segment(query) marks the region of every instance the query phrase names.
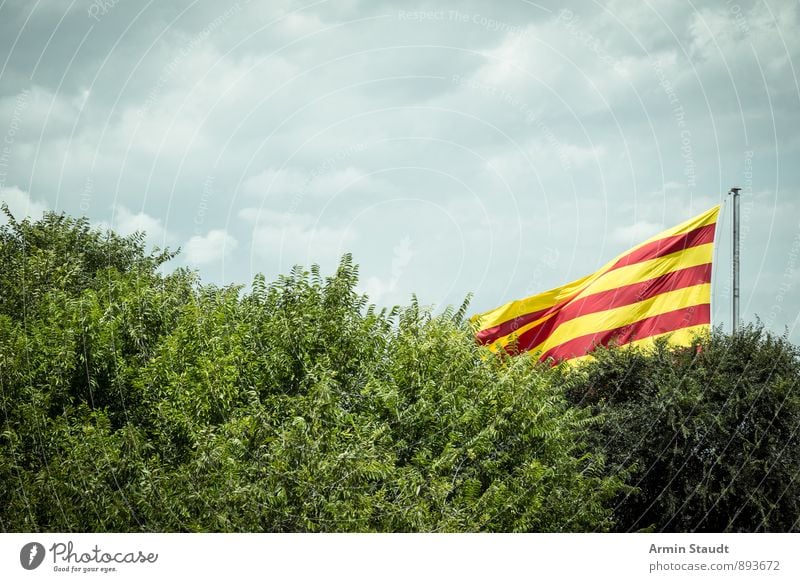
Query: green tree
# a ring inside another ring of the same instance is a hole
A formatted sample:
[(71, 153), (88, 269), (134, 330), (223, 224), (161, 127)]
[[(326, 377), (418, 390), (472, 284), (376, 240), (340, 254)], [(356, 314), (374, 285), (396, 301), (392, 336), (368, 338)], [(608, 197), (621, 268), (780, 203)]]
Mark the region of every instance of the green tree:
[(8, 224), (0, 228), (0, 422), (0, 529), (13, 531), (578, 531), (607, 529), (612, 526), (610, 502), (624, 487), (619, 477), (604, 475), (602, 456), (587, 450), (586, 435), (595, 420), (589, 411), (568, 405), (561, 379), (529, 358), (501, 361), (476, 345), (462, 308), (435, 316), (418, 305), (379, 311), (357, 292), (358, 269), (346, 255), (334, 276), (296, 269), (272, 283), (257, 275), (249, 292), (200, 284), (195, 274), (179, 269), (166, 274), (167, 251), (146, 253), (142, 235), (123, 237), (90, 228), (87, 222), (49, 213), (40, 221), (17, 221), (8, 213)]
[(661, 343), (653, 354), (631, 349), (598, 351), (596, 360), (569, 374), (582, 380), (568, 392), (573, 403), (602, 415), (605, 421), (593, 425), (594, 448), (607, 456), (610, 468), (635, 466), (632, 482), (639, 492), (620, 495), (615, 504), (616, 528), (622, 531), (646, 529), (658, 531), (755, 532), (762, 531), (781, 532), (800, 531), (800, 351), (784, 337), (777, 337), (757, 325), (748, 325), (732, 336), (717, 332), (688, 349), (675, 349)]

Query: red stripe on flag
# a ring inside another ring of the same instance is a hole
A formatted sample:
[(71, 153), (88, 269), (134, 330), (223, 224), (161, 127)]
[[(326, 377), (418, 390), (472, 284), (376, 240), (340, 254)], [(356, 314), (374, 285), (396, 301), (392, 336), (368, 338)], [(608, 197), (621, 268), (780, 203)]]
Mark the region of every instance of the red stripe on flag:
[(710, 304), (699, 304), (640, 320), (631, 324), (615, 329), (579, 337), (552, 348), (540, 357), (540, 362), (552, 358), (557, 361), (583, 356), (599, 345), (607, 345), (613, 340), (616, 345), (623, 345), (633, 341), (664, 333), (673, 332), (683, 328), (710, 323)]
[(519, 316), (495, 326), (479, 331), (476, 335), (478, 342), (482, 344), (490, 344), (498, 339), (507, 335), (530, 323), (562, 307), (562, 306), (571, 299), (568, 298), (550, 307), (530, 313)]
[(610, 270), (617, 269), (629, 265), (661, 257), (693, 247), (713, 242), (716, 224), (710, 224), (693, 230), (687, 233), (659, 239), (634, 250), (618, 260)]
[(650, 279), (593, 294), (570, 302), (558, 313), (548, 320), (522, 333), (512, 351), (527, 351), (545, 341), (558, 326), (565, 322), (584, 315), (630, 305), (646, 300), (663, 293), (710, 282), (711, 278), (711, 262), (675, 271)]

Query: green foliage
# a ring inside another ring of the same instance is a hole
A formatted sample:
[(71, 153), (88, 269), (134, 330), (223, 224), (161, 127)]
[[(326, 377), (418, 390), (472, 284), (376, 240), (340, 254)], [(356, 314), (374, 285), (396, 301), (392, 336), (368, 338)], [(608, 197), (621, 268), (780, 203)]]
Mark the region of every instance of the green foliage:
[(590, 412), (569, 405), (558, 377), (525, 357), (503, 363), (476, 345), (464, 317), (467, 304), (436, 317), (413, 301), (410, 307), (379, 311), (355, 291), (359, 272), (347, 255), (331, 278), (298, 269), (270, 284), (258, 275), (250, 291), (201, 285), (189, 271), (161, 272), (171, 253), (146, 254), (141, 235), (125, 238), (91, 229), (86, 221), (50, 214), (36, 222), (10, 220), (0, 231), (2, 301), (0, 313), (0, 530), (20, 531), (595, 531), (612, 527), (610, 501), (625, 489), (620, 477), (605, 475), (602, 456), (590, 452), (584, 442), (594, 420)]
[(250, 291), (201, 284), (194, 273), (179, 269), (166, 273), (169, 251), (146, 252), (142, 235), (125, 237), (92, 229), (86, 221), (47, 213), (42, 220), (17, 222), (5, 209), (9, 224), (0, 227), (0, 526), (3, 531), (708, 531), (798, 531), (800, 527), (800, 356), (796, 347), (753, 326), (731, 337), (717, 333), (686, 350), (659, 345), (652, 354), (633, 349), (599, 350), (593, 360), (576, 367), (545, 367), (528, 357), (500, 358), (477, 345), (465, 317), (468, 302), (435, 316), (413, 297), (408, 307), (378, 310), (356, 291), (359, 270), (346, 255), (332, 277), (298, 268), (270, 283), (258, 274)]
[(688, 349), (671, 349), (661, 343), (653, 354), (634, 350), (601, 350), (594, 361), (571, 374), (582, 380), (568, 391), (571, 399), (579, 406), (602, 414), (605, 420), (593, 426), (594, 448), (607, 456), (612, 473), (616, 467), (636, 466), (631, 482), (639, 492), (620, 495), (615, 505), (616, 527), (622, 531), (648, 530), (665, 531), (749, 532), (764, 531), (781, 532), (800, 531), (800, 379), (800, 350), (785, 339), (766, 332), (758, 325), (750, 325), (731, 336), (717, 332)]

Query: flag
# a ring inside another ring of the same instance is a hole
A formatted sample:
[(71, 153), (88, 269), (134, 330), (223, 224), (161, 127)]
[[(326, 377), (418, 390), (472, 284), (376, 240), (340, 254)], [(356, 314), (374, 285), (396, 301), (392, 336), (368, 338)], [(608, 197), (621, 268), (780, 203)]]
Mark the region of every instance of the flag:
[(720, 207), (717, 206), (653, 237), (613, 259), (595, 273), (544, 293), (509, 303), (490, 311), (472, 317), (478, 341), (494, 350), (511, 353), (532, 352), (542, 361), (576, 360), (585, 356), (598, 345), (649, 345), (657, 338), (668, 335), (671, 345), (689, 345), (694, 334), (710, 330), (711, 273), (714, 235)]

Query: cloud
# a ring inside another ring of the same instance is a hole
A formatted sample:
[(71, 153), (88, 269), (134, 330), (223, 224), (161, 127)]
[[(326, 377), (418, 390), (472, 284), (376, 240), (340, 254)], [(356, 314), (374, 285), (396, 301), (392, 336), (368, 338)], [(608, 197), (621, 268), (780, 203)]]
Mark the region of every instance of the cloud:
[(400, 281), (416, 252), (413, 248), (410, 237), (406, 236), (393, 247), (393, 255), (391, 263), (391, 275), (387, 278), (383, 278), (376, 276), (369, 276), (362, 288), (360, 285), (360, 290), (369, 297), (370, 302), (378, 304), (378, 303), (397, 302), (403, 298), (394, 296)]
[(252, 197), (263, 199), (267, 197), (289, 198), (293, 197), (300, 198), (307, 196), (330, 199), (349, 189), (355, 189), (362, 190), (374, 184), (372, 179), (363, 170), (349, 166), (339, 170), (335, 169), (315, 168), (309, 172), (292, 168), (277, 170), (271, 168), (247, 179), (243, 185), (243, 192)]
[(183, 248), (184, 254), (188, 263), (194, 265), (204, 265), (219, 261), (230, 254), (238, 245), (238, 241), (224, 230), (215, 229), (210, 231), (204, 236), (196, 235), (190, 238)]
[(118, 205), (115, 210), (113, 225), (117, 232), (125, 236), (141, 231), (146, 233), (148, 237), (154, 240), (166, 238), (166, 231), (162, 225), (162, 220), (151, 216), (141, 211), (137, 213), (132, 212), (124, 206)]
[[(412, 292), (437, 302), (456, 301), (472, 290), (476, 312), (583, 275), (626, 248), (717, 203), (731, 185), (752, 186), (759, 194), (742, 197), (770, 214), (747, 222), (753, 247), (745, 262), (770, 282), (781, 278), (798, 225), (784, 203), (800, 198), (790, 186), (798, 182), (798, 85), (794, 73), (800, 52), (797, 3), (702, 3), (688, 7), (671, 1), (576, 3), (545, 9), (529, 3), (465, 2), (451, 12), (435, 0), (421, 0), (412, 7), (384, 0), (299, 5), (291, 0), (223, 7), (209, 0), (198, 0), (179, 14), (165, 2), (141, 12), (135, 3), (119, 2), (97, 23), (80, 7), (67, 8), (48, 0), (32, 12), (23, 1), (6, 2), (0, 22), (0, 45), (7, 39), (8, 62), (0, 81), (0, 175), (4, 184), (20, 184), (35, 196), (10, 187), (8, 196), (35, 215), (48, 206), (110, 226), (109, 204), (113, 201), (113, 227), (123, 233), (145, 230), (150, 244), (185, 247), (184, 264), (200, 264), (205, 281), (222, 274), (241, 283), (256, 269), (272, 276), (296, 264), (334, 266), (342, 252), (354, 252), (367, 290), (382, 302), (405, 301)], [(752, 297), (754, 312), (768, 312), (775, 291), (749, 278), (742, 304)], [(407, 236), (418, 254), (404, 266), (395, 246)], [(556, 265), (542, 265), (538, 257), (543, 250), (560, 254)], [(799, 299), (787, 295), (785, 312), (797, 312)], [(730, 237), (718, 238), (722, 251)]]
[(269, 196), (295, 196), (304, 190), (311, 178), (305, 172), (289, 168), (278, 170), (270, 168), (246, 179), (243, 184), (242, 190), (247, 196), (258, 199), (263, 199)]
[[(36, 220), (40, 219), (42, 215), (48, 208), (46, 203), (38, 201), (32, 199), (29, 193), (15, 186), (0, 188), (0, 199), (8, 205), (9, 209), (17, 221), (21, 220), (25, 218), (30, 218)], [(7, 218), (5, 214), (0, 214), (0, 225), (7, 223)]]
[(246, 208), (239, 212), (240, 218), (253, 225), (251, 246), (253, 258), (261, 264), (267, 259), (280, 272), (297, 264), (308, 266), (313, 263), (319, 264), (328, 268), (334, 267), (343, 253), (350, 251), (357, 238), (356, 234), (351, 228), (321, 223), (309, 214), (270, 211), (253, 208)]
[(113, 208), (111, 221), (99, 220), (94, 223), (101, 229), (110, 229), (123, 236), (128, 236), (137, 232), (142, 232), (146, 235), (145, 240), (148, 245), (163, 248), (176, 246), (177, 238), (163, 226), (161, 219), (152, 216), (142, 211), (135, 213), (123, 205), (117, 204)]
[(627, 226), (619, 227), (613, 229), (610, 237), (613, 242), (617, 243), (633, 245), (644, 241), (650, 237), (665, 229), (662, 224), (641, 220)]

